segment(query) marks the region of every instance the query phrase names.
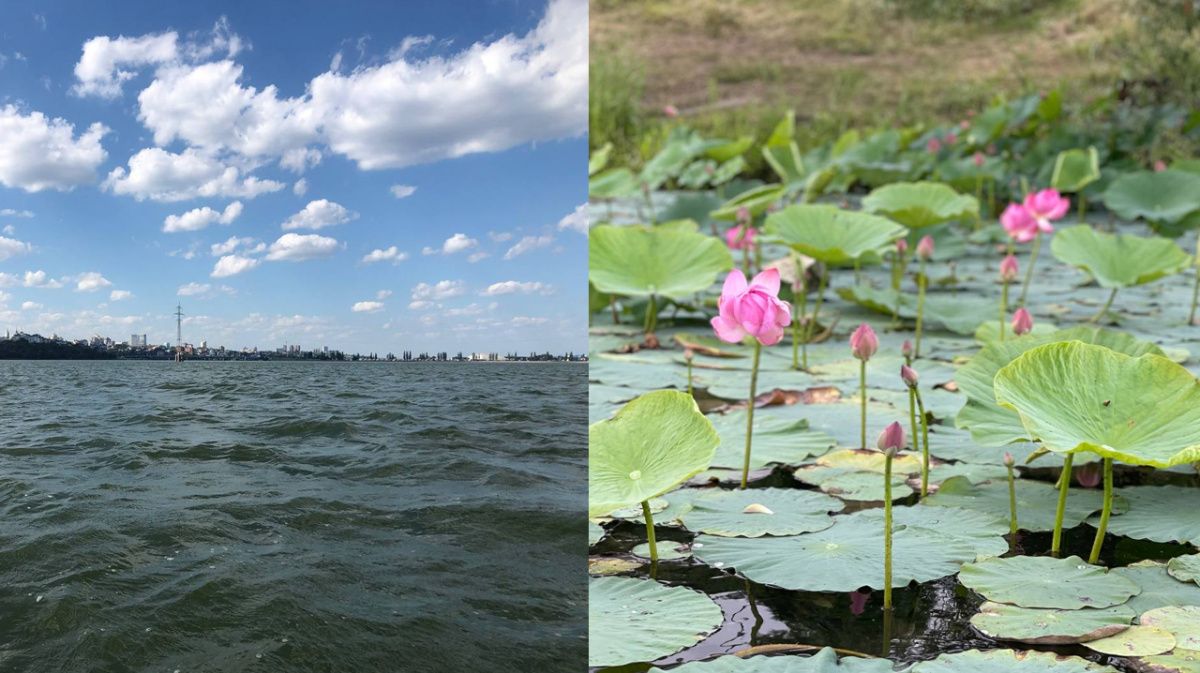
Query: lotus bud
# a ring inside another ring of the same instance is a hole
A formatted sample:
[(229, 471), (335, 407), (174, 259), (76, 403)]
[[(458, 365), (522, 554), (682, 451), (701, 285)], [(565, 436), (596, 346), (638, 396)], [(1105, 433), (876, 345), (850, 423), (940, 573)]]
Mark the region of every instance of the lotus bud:
[(921, 238), (917, 246), (916, 253), (922, 259), (928, 260), (933, 256), (935, 247), (934, 241), (931, 236), (927, 235)]
[(907, 365), (901, 365), (901, 377), (905, 384), (910, 388), (914, 388), (918, 385), (919, 376), (917, 372)]
[(904, 239), (898, 239), (895, 244), (896, 250), (898, 254), (902, 257), (907, 253), (908, 245), (907, 241)]
[(964, 119), (960, 121), (959, 126), (962, 130), (966, 130), (970, 128), (970, 122)]
[(1003, 462), (1006, 467), (1011, 468), (1016, 464), (1014, 458), (1010, 452), (1005, 452)]
[(907, 360), (911, 360), (914, 355), (914, 349), (913, 345), (910, 340), (905, 340), (902, 345), (901, 349), (901, 353), (903, 357)]
[(893, 457), (895, 451), (902, 450), (906, 443), (906, 439), (905, 432), (902, 425), (898, 422), (893, 422), (884, 429), (877, 438), (877, 448), (883, 452), (893, 451)]
[(673, 118), (677, 117), (679, 113), (677, 108), (672, 105), (666, 105), (663, 109), (663, 113), (668, 117)]
[(1167, 170), (1166, 164), (1160, 159), (1154, 162), (1153, 168), (1155, 172), (1161, 172)]
[(692, 348), (689, 347), (684, 349), (684, 353), (683, 354), (685, 361), (690, 362), (694, 359), (694, 353)]
[(1033, 323), (1032, 317), (1025, 308), (1020, 308), (1014, 314), (1012, 321), (1012, 330), (1015, 335), (1020, 336), (1026, 334), (1032, 329)]
[(1003, 281), (1010, 282), (1016, 279), (1019, 274), (1019, 267), (1017, 259), (1013, 254), (1008, 254), (1000, 264), (1000, 276)]
[(947, 144), (952, 145), (956, 143), (957, 139), (957, 134), (952, 131), (947, 134), (946, 141)]
[(736, 217), (739, 224), (748, 224), (751, 219), (751, 215), (749, 210), (744, 205), (738, 208)]
[(869, 360), (877, 351), (879, 343), (876, 333), (869, 325), (863, 324), (850, 336), (850, 344), (852, 348), (852, 353), (855, 358), (865, 361)]
[(983, 153), (979, 151), (976, 151), (973, 158), (973, 162), (976, 167), (982, 167), (984, 163), (985, 158)]
[(941, 148), (941, 143), (939, 139), (935, 137), (931, 137), (927, 143), (927, 149), (929, 153), (934, 154), (938, 153)]

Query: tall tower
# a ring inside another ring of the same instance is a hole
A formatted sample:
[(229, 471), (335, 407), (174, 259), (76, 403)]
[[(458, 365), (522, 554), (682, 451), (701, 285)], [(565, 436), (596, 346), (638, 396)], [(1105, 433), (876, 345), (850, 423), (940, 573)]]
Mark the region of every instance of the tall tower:
[(177, 304), (177, 310), (175, 314), (177, 318), (177, 348), (182, 348), (182, 334), (181, 327), (183, 314), (181, 308), (181, 304)]

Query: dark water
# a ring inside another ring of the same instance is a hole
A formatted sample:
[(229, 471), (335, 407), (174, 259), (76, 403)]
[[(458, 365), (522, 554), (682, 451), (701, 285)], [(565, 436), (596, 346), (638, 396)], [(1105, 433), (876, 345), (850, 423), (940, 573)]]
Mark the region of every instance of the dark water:
[(586, 657), (586, 587), (579, 574), (586, 481), (586, 366), (561, 364), (502, 364), (31, 362), (0, 362), (0, 671), (38, 672), (209, 671), (582, 671)]

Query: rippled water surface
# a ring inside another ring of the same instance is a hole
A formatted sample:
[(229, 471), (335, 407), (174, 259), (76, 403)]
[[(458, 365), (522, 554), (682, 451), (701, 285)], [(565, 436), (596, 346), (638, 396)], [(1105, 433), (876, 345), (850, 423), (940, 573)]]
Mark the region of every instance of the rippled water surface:
[(582, 671), (586, 657), (586, 587), (579, 574), (586, 481), (587, 367), (567, 364), (494, 364), (59, 362), (2, 362), (0, 371), (0, 671), (137, 671)]

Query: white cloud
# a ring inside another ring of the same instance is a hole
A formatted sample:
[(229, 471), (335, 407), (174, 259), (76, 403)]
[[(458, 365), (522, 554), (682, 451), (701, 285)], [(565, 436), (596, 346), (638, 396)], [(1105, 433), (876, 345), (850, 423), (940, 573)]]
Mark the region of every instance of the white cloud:
[(283, 235), (271, 245), (266, 259), (274, 261), (301, 261), (328, 257), (333, 255), (339, 246), (339, 242), (332, 238), (313, 234), (309, 235), (301, 235), (293, 233)]
[(372, 313), (380, 311), (384, 309), (384, 305), (382, 302), (374, 301), (362, 301), (355, 303), (352, 307), (352, 311), (357, 312), (363, 312)]
[(513, 236), (513, 234), (506, 232), (496, 232), (488, 231), (488, 237), (494, 242), (499, 243), (504, 242), (510, 240)]
[(473, 303), (465, 307), (445, 310), (444, 315), (450, 317), (479, 315), (485, 312), (483, 308), (478, 303)]
[(435, 255), (439, 253), (438, 249), (429, 246), (425, 246), (422, 251), (422, 255), (426, 256)]
[(160, 34), (129, 38), (122, 36), (115, 39), (103, 36), (93, 38), (84, 43), (82, 55), (74, 70), (77, 82), (71, 91), (78, 96), (94, 95), (106, 98), (115, 98), (120, 94), (122, 83), (134, 77), (137, 72), (121, 68), (158, 64), (174, 60), (178, 54), (178, 36), (174, 31)]
[(227, 277), (239, 274), (254, 268), (260, 263), (259, 259), (252, 258), (233, 254), (229, 254), (221, 257), (215, 265), (213, 270), (209, 276), (216, 278)]
[[(254, 244), (254, 239), (250, 237), (238, 237), (234, 236), (221, 243), (211, 245), (210, 250), (212, 256), (217, 257), (229, 254), (241, 247), (248, 247)], [(255, 253), (255, 250), (250, 251)]]
[(466, 289), (464, 281), (460, 280), (442, 280), (437, 283), (432, 285), (422, 282), (413, 288), (412, 295), (412, 300), (439, 300), (459, 296), (465, 293)]
[(43, 304), (30, 301), (26, 301), (21, 305), (21, 310), (39, 310), (43, 308)]
[(294, 214), (285, 221), (282, 226), (283, 230), (306, 229), (317, 229), (346, 223), (358, 217), (358, 213), (347, 209), (343, 206), (325, 199), (310, 201), (301, 211)]
[(424, 310), (436, 307), (438, 305), (432, 301), (424, 300), (414, 300), (409, 304), (408, 308), (412, 310)]
[(309, 168), (315, 167), (321, 162), (323, 155), (319, 150), (305, 147), (301, 147), (285, 151), (279, 162), (280, 167), (298, 174), (301, 174)]
[(181, 215), (170, 215), (164, 220), (163, 232), (197, 231), (201, 230), (212, 224), (230, 225), (243, 211), (243, 204), (239, 201), (234, 201), (226, 206), (223, 212), (219, 212), (207, 206), (188, 211)]
[(554, 236), (550, 234), (545, 234), (538, 236), (526, 236), (521, 239), (508, 250), (504, 256), (504, 260), (510, 260), (522, 254), (538, 249), (547, 247), (555, 241)]
[(394, 293), (390, 290), (379, 290), (377, 294), (376, 298), (380, 300), (386, 299)]
[(442, 247), (442, 253), (448, 255), (474, 248), (478, 246), (478, 241), (461, 233), (456, 233), (445, 241)]
[(76, 284), (76, 291), (83, 292), (92, 292), (106, 287), (110, 287), (114, 284), (105, 278), (98, 272), (85, 272), (75, 277)]
[(364, 256), (361, 261), (365, 264), (369, 264), (382, 261), (391, 261), (394, 265), (409, 259), (409, 253), (399, 251), (396, 246), (392, 246), (386, 249), (376, 249)]
[(414, 186), (398, 184), (390, 186), (390, 190), (394, 197), (398, 199), (402, 199), (412, 195), (418, 189)]
[(47, 189), (68, 191), (79, 185), (96, 181), (96, 170), (108, 155), (99, 142), (109, 129), (102, 124), (94, 123), (76, 139), (73, 125), (60, 118), (51, 119), (36, 111), (24, 116), (13, 104), (0, 108), (0, 184), (34, 193)]
[(14, 225), (9, 224), (4, 227), (0, 232), (6, 235), (11, 236), (15, 234), (16, 230)]
[(190, 147), (177, 155), (158, 148), (148, 148), (140, 151), (128, 160), (129, 168), (117, 167), (112, 170), (103, 184), (104, 188), (114, 193), (134, 196), (139, 201), (147, 199), (164, 202), (180, 201), (198, 197), (253, 198), (261, 194), (278, 191), (284, 187), (283, 183), (250, 176), (242, 177), (241, 171), (236, 166), (227, 166), (217, 159)]
[(573, 212), (563, 217), (559, 222), (557, 226), (560, 231), (565, 230), (572, 230), (584, 235), (588, 234), (589, 207), (587, 203), (577, 206)]
[(306, 178), (301, 178), (294, 183), (293, 188), (293, 193), (297, 196), (303, 196), (307, 193), (308, 187)]
[(42, 270), (36, 271), (25, 271), (24, 278), (21, 284), (25, 287), (30, 288), (58, 289), (62, 287), (62, 283), (51, 278)]
[(15, 256), (28, 253), (32, 251), (32, 245), (15, 239), (0, 236), (0, 263)]
[(9, 208), (0, 209), (0, 216), (7, 217), (13, 217), (30, 218), (34, 217), (34, 213), (28, 210), (17, 210)]
[(549, 322), (548, 318), (539, 317), (515, 316), (511, 319), (511, 323), (515, 325), (542, 325)]
[(110, 301), (119, 301), (129, 299), (135, 296), (131, 291), (123, 290), (113, 290), (110, 294)]
[(484, 296), (495, 296), (518, 293), (523, 294), (539, 293), (544, 295), (549, 294), (553, 294), (554, 290), (553, 286), (537, 281), (526, 282), (512, 281), (511, 280), (491, 284), (484, 290), (480, 294)]
[(177, 291), (177, 295), (182, 296), (191, 296), (205, 294), (209, 292), (212, 286), (209, 284), (202, 284), (194, 282), (191, 282), (187, 284), (180, 286)]
[(490, 253), (479, 251), (481, 252), (476, 252), (468, 256), (467, 261), (473, 264), (478, 262), (486, 258), (490, 257)]

